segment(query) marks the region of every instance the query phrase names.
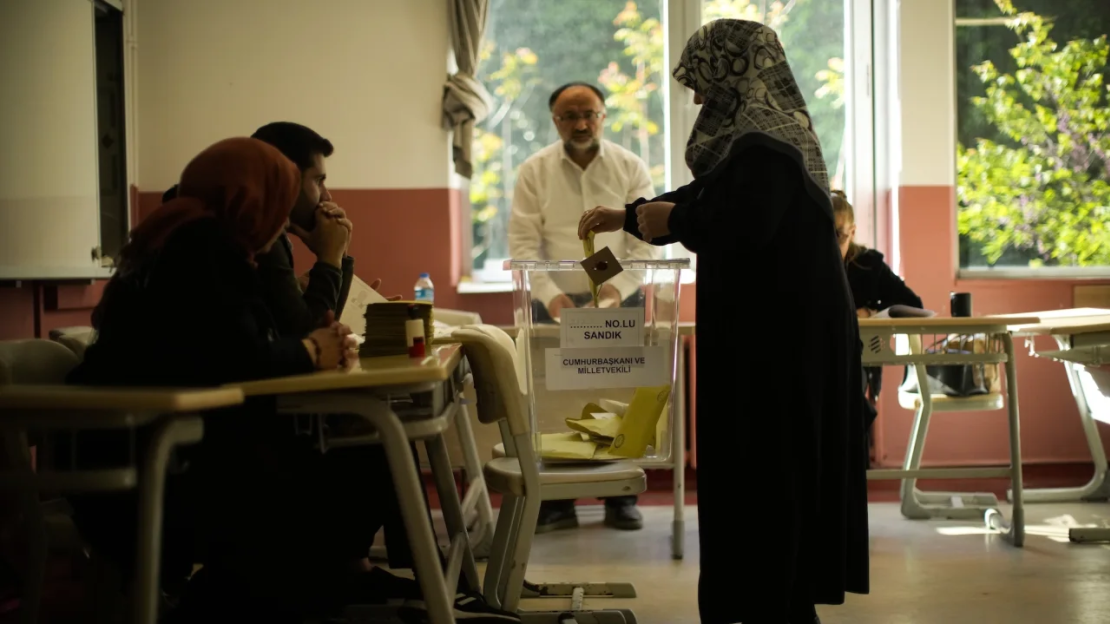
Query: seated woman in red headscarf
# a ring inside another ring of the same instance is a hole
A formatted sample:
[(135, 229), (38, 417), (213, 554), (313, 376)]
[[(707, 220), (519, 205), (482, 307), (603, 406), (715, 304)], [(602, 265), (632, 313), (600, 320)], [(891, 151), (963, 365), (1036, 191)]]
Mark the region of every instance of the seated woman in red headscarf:
[[(283, 231), (300, 189), (299, 169), (274, 147), (253, 139), (237, 138), (215, 143), (191, 161), (182, 173), (179, 197), (162, 205), (135, 229), (92, 319), (99, 335), (68, 380), (75, 384), (197, 387), (346, 367), (357, 359), (351, 330), (334, 322), (305, 336), (280, 336), (260, 293), (253, 257), (269, 249)], [(331, 453), (326, 461), (305, 438), (296, 436), (288, 418), (277, 418), (273, 399), (251, 399), (242, 407), (206, 416), (203, 442), (178, 454), (186, 469), (167, 481), (162, 581), (188, 576), (195, 561), (204, 562), (203, 583), (191, 582), (181, 609), (197, 621), (224, 621), (238, 603), (255, 618), (268, 607), (290, 616), (321, 603), (355, 554), (351, 535), (362, 535), (362, 557), (373, 537), (373, 493), (352, 490), (350, 472), (359, 461), (337, 464)], [(74, 499), (75, 521), (94, 550), (129, 573), (134, 559), (135, 499), (132, 493), (90, 495)], [(78, 439), (80, 458), (102, 465), (129, 461), (126, 437), (103, 432)]]

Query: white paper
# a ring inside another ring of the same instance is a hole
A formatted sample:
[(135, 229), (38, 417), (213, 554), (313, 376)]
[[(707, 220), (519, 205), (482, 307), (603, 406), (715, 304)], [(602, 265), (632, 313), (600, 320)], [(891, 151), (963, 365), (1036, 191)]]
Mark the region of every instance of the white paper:
[(352, 280), (347, 300), (340, 319), (340, 323), (349, 326), (355, 335), (361, 336), (365, 335), (365, 314), (367, 306), (374, 303), (384, 302), (388, 300), (373, 289), (366, 283), (356, 276), (352, 276)]
[(671, 384), (667, 359), (667, 349), (663, 346), (647, 347), (615, 347), (591, 349), (546, 349), (545, 357), (546, 389), (551, 390), (569, 390), (611, 388), (633, 388)]
[(568, 308), (561, 311), (562, 320), (560, 334), (560, 347), (565, 348), (581, 348), (592, 349), (604, 347), (639, 347), (643, 345), (643, 327), (645, 316), (645, 308)]
[(880, 319), (899, 318), (928, 318), (935, 317), (936, 313), (932, 311), (904, 305), (895, 305), (878, 312), (870, 318)]

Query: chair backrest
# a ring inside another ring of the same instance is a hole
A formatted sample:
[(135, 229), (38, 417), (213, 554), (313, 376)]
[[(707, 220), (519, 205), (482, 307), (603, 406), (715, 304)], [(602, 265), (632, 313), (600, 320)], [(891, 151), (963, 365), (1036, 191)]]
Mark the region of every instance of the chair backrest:
[(478, 313), (467, 311), (436, 308), (432, 311), (434, 320), (453, 326), (480, 325), (483, 321)]
[(47, 340), (32, 339), (15, 341), (0, 341), (0, 386), (11, 384), (62, 384), (68, 374), (80, 361), (77, 355), (70, 349), (58, 343)]
[(50, 339), (67, 347), (77, 355), (79, 360), (83, 360), (86, 348), (95, 340), (96, 332), (94, 328), (87, 326), (77, 326), (73, 327), (68, 327), (52, 329), (49, 333)]
[[(14, 341), (0, 341), (0, 387), (13, 384), (36, 385), (64, 384), (66, 376), (79, 362), (78, 357), (74, 352), (58, 343), (47, 340), (31, 339)], [(12, 472), (30, 474), (33, 470), (32, 460), (28, 450), (29, 443), (26, 431), (11, 431), (0, 429), (0, 473)], [(0, 499), (0, 508), (16, 509), (14, 501), (5, 496)], [(13, 519), (0, 516), (0, 528)]]
[(491, 325), (471, 325), (456, 329), (451, 336), (461, 344), (472, 369), (478, 404), (478, 415), (481, 422), (490, 424), (505, 420), (513, 436), (527, 434), (530, 429), (523, 382), (512, 339), (501, 329)]

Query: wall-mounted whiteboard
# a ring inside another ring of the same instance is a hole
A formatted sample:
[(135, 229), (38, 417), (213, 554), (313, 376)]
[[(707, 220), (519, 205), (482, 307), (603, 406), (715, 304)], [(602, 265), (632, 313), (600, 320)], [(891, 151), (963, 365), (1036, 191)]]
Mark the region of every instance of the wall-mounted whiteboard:
[(0, 279), (91, 277), (107, 274), (91, 256), (100, 239), (94, 32), (94, 8), (91, 0), (1, 0), (0, 5), (0, 125)]

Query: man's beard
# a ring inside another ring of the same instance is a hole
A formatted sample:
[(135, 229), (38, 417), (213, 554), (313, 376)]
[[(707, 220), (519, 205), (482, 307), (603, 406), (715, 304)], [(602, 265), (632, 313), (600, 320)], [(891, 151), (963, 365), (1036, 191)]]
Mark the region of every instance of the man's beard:
[(591, 136), (583, 136), (581, 137), (572, 137), (571, 139), (564, 142), (565, 147), (568, 151), (581, 152), (587, 152), (596, 149), (599, 145), (599, 141), (597, 137)]
[(302, 190), (294, 207), (290, 214), (290, 222), (303, 228), (310, 231), (315, 228), (315, 223), (316, 205), (312, 205), (310, 199), (306, 196)]

